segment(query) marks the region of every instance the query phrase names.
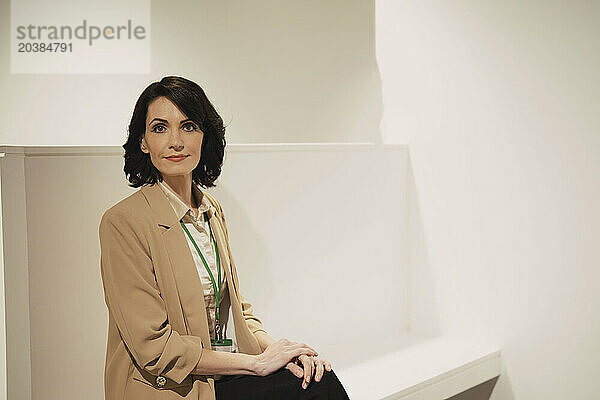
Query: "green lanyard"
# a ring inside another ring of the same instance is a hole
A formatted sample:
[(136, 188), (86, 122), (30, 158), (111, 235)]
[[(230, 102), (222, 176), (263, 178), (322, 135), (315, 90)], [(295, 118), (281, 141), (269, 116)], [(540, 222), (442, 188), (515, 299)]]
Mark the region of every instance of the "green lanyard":
[(207, 212), (204, 212), (204, 219), (208, 222), (210, 233), (211, 238), (213, 242), (215, 250), (218, 269), (218, 287), (216, 284), (212, 272), (207, 263), (198, 246), (191, 235), (189, 231), (181, 219), (180, 223), (183, 228), (192, 242), (197, 251), (200, 256), (203, 263), (210, 277), (211, 281), (214, 291), (216, 299), (216, 308), (215, 312), (216, 316), (216, 326), (219, 326), (219, 306), (221, 294), (221, 266), (219, 254), (215, 239), (210, 224), (208, 217)]

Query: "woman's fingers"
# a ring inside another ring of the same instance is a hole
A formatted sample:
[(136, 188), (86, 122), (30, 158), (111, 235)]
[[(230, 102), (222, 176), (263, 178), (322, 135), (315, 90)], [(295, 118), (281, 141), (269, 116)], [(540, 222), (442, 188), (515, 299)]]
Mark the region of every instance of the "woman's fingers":
[(310, 383), (310, 379), (312, 375), (313, 371), (313, 358), (305, 355), (303, 355), (298, 358), (302, 362), (304, 369), (304, 379), (302, 385), (303, 388), (306, 389)]
[(282, 343), (287, 346), (294, 348), (299, 346), (307, 349), (315, 353), (316, 354), (318, 354), (318, 352), (313, 348), (304, 343), (290, 341), (286, 339), (282, 339)]
[(326, 361), (318, 358), (314, 359), (316, 365), (315, 370), (316, 368), (315, 375), (315, 382), (319, 382), (323, 375), (324, 371), (324, 365)]
[(316, 350), (310, 346), (307, 345), (303, 343), (300, 344), (314, 353), (316, 355), (318, 354)]
[(297, 354), (305, 354), (315, 356), (319, 354), (312, 348), (311, 347), (304, 344), (299, 343), (292, 346), (290, 349), (295, 352), (300, 351), (301, 352)]
[(302, 386), (305, 390), (309, 385), (311, 376), (314, 374), (314, 378), (315, 382), (320, 382), (325, 371), (331, 371), (332, 369), (331, 363), (327, 360), (314, 357), (310, 357), (302, 354), (298, 357), (296, 359), (302, 363), (302, 367), (290, 361), (286, 366), (286, 369), (290, 370), (297, 378), (304, 378), (302, 381)]
[(303, 368), (302, 368), (293, 362), (289, 362), (286, 366), (286, 369), (290, 370), (297, 378), (302, 378), (304, 374), (304, 372)]
[(302, 355), (312, 356), (316, 356), (316, 353), (306, 348), (301, 347), (298, 347), (290, 349), (289, 348), (288, 352), (290, 359), (293, 357), (298, 357)]

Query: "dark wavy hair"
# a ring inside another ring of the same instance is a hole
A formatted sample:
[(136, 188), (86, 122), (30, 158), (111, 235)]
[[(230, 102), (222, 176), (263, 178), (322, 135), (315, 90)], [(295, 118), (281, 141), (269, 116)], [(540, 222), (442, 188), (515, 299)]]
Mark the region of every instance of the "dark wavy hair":
[(166, 76), (159, 81), (151, 84), (144, 90), (136, 102), (128, 129), (128, 137), (126, 143), (122, 146), (125, 150), (124, 159), (124, 171), (131, 187), (139, 187), (145, 184), (154, 184), (163, 180), (161, 173), (153, 164), (149, 154), (143, 152), (140, 147), (141, 141), (145, 134), (148, 105), (155, 99), (162, 96), (166, 97), (172, 102), (189, 118), (195, 122), (204, 133), (202, 144), (200, 161), (192, 173), (192, 183), (206, 187), (217, 186), (213, 183), (221, 173), (226, 143), (223, 121), (199, 85), (185, 78), (174, 76)]

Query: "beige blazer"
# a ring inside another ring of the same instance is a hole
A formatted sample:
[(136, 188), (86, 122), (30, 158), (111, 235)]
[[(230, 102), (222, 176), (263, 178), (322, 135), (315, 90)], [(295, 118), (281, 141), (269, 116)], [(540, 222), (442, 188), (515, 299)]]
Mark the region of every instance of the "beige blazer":
[[(143, 185), (137, 191), (108, 209), (102, 216), (99, 227), (101, 254), (100, 262), (105, 301), (109, 312), (109, 322), (104, 377), (105, 399), (110, 400), (157, 400), (176, 399), (215, 400), (214, 379), (209, 375), (191, 375), (205, 348), (210, 349), (210, 338), (201, 282), (183, 230), (164, 192), (156, 185)], [(237, 273), (230, 248), (226, 223), (222, 208), (213, 196), (203, 191), (213, 206), (208, 212), (227, 281), (221, 312), (228, 316), (227, 309), (231, 306), (239, 352), (249, 354), (261, 354), (261, 349), (254, 333), (264, 329), (260, 320), (253, 315), (253, 308), (240, 293)]]

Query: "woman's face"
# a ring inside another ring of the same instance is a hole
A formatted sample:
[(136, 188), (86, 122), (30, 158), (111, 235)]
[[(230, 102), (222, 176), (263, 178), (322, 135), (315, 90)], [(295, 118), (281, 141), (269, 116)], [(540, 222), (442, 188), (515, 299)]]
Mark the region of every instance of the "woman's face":
[[(158, 97), (148, 105), (146, 120), (146, 130), (140, 146), (144, 153), (149, 153), (153, 164), (163, 176), (190, 175), (200, 161), (202, 141), (204, 133), (199, 129), (198, 125), (181, 112), (167, 97)], [(166, 158), (178, 154), (183, 154), (186, 158)]]

